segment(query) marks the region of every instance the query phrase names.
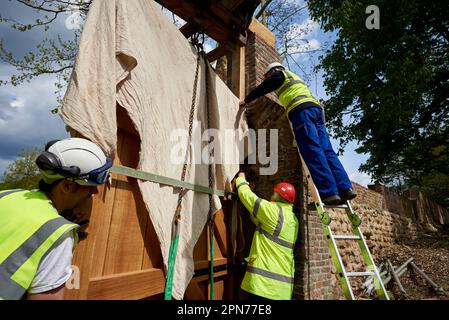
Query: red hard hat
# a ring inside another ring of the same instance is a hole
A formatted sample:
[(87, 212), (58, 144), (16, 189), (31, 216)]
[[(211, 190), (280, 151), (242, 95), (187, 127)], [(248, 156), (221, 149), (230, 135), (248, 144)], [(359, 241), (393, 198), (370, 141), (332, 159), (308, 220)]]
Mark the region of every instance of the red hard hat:
[(296, 196), (296, 192), (294, 187), (291, 183), (281, 182), (283, 183), (279, 183), (274, 187), (273, 191), (277, 193), (284, 199), (293, 204), (295, 201)]

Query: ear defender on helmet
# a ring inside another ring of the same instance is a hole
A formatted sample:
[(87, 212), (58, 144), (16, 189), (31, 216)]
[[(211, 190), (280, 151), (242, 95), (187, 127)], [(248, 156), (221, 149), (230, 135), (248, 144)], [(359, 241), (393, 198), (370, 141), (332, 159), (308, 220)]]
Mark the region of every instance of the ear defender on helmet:
[(80, 168), (75, 166), (66, 167), (62, 165), (60, 161), (57, 156), (50, 152), (44, 150), (36, 159), (36, 164), (38, 168), (44, 171), (53, 171), (62, 175), (68, 178), (77, 178), (80, 174)]
[(109, 174), (109, 170), (112, 166), (113, 160), (106, 156), (99, 146), (86, 139), (80, 138), (69, 138), (61, 140), (53, 140), (47, 143), (45, 149), (36, 159), (36, 164), (42, 172), (44, 181), (49, 184), (55, 181), (67, 178), (72, 179), (78, 184), (83, 185), (97, 185), (104, 184)]

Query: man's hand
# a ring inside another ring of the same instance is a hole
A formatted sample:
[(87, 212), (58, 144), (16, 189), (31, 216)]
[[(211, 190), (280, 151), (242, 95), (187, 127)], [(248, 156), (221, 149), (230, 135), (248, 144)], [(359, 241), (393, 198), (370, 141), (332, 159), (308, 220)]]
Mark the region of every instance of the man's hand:
[(244, 100), (241, 100), (239, 103), (239, 107), (241, 108), (246, 106), (247, 105)]
[(239, 172), (238, 175), (238, 177), (241, 177), (246, 178), (246, 177), (244, 172)]

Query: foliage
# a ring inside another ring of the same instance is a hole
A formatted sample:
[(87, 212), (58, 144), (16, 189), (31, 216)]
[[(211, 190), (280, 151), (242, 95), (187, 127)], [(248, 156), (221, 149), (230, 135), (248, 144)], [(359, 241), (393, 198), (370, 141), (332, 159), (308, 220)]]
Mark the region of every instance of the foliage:
[(35, 163), (35, 159), (41, 151), (37, 148), (31, 148), (21, 151), (18, 155), (17, 160), (9, 165), (6, 170), (3, 177), (4, 181), (0, 183), (0, 190), (19, 189), (24, 189), (29, 190), (38, 188), (38, 183), (41, 178), (39, 170)]
[(308, 63), (309, 68), (298, 60), (302, 56), (307, 55), (310, 61), (314, 54), (322, 51), (328, 45), (327, 43), (321, 44), (313, 40), (306, 39), (306, 35), (310, 34), (316, 26), (312, 20), (306, 20), (300, 23), (302, 15), (307, 13), (307, 6), (300, 1), (282, 0), (262, 0), (261, 5), (255, 16), (258, 20), (274, 33), (276, 37), (277, 49), (281, 57), (282, 62), (291, 70), (299, 69), (298, 71), (307, 82), (311, 81), (313, 74), (314, 63)]
[(330, 127), (344, 147), (348, 141), (357, 140), (361, 145), (356, 151), (371, 155), (361, 170), (371, 174), (378, 181), (396, 185), (398, 181), (407, 186), (417, 186), (441, 204), (449, 207), (449, 125), (449, 20), (443, 3), (438, 1), (417, 0), (413, 1), (392, 1), (384, 0), (374, 1), (380, 10), (380, 29), (369, 30), (364, 24), (369, 15), (364, 12), (373, 2), (369, 0), (348, 0), (342, 1), (320, 0), (308, 0), (309, 9), (313, 18), (319, 20), (326, 31), (338, 31), (337, 40), (322, 60), (321, 65), (325, 72), (325, 85), (330, 98), (325, 104)]

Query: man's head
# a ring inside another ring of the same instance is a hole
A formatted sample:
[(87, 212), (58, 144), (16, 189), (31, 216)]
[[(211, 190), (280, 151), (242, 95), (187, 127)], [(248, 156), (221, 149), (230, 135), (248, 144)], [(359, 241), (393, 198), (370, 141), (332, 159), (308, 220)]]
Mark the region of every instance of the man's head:
[(271, 201), (278, 202), (282, 202), (287, 203), (294, 204), (296, 197), (296, 192), (294, 186), (289, 183), (284, 182), (277, 184), (273, 189), (273, 194), (271, 198)]
[(50, 141), (46, 146), (45, 151), (40, 154), (36, 159), (36, 163), (42, 173), (43, 178), (40, 183), (40, 188), (48, 192), (59, 212), (70, 209), (74, 209), (94, 194), (98, 192), (97, 186), (103, 184), (107, 181), (109, 174), (109, 170), (112, 165), (112, 160), (106, 156), (100, 148), (95, 144), (88, 140), (79, 138), (69, 138), (69, 139)]
[(285, 68), (281, 63), (277, 62), (272, 62), (274, 63), (270, 63), (267, 67), (264, 74), (264, 77), (267, 78), (272, 75), (275, 71), (280, 70), (284, 70)]

